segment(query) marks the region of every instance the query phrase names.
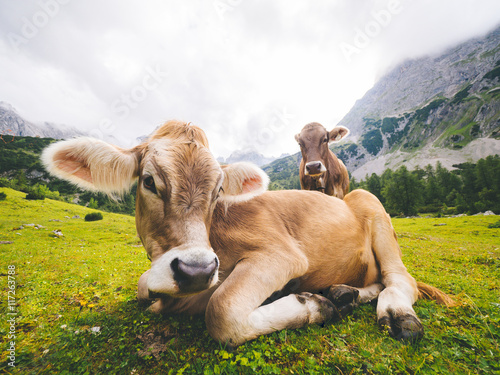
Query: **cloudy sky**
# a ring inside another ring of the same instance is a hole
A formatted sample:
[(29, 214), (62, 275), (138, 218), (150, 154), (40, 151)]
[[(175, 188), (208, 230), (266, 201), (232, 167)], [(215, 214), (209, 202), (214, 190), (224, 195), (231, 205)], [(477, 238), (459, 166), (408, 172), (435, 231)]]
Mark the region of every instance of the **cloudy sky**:
[(236, 149), (254, 148), (267, 156), (298, 152), (293, 136), (308, 122), (317, 121), (330, 128), (337, 124), (357, 100), (389, 69), (407, 59), (436, 53), (473, 37), (484, 35), (500, 24), (500, 1), (496, 0), (296, 0), (240, 0), (146, 1), (48, 0), (26, 1), (0, 0), (0, 100), (12, 104), (23, 117), (33, 122), (46, 121), (71, 125), (90, 132), (97, 137), (112, 135), (124, 146), (136, 144), (136, 137), (148, 134), (167, 119), (178, 119), (193, 122), (206, 130), (214, 156), (227, 156)]

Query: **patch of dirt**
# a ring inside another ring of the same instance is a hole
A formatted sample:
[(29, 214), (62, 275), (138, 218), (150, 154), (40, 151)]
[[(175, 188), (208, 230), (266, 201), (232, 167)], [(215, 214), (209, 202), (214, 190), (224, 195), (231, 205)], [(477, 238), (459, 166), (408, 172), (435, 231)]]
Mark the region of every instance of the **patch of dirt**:
[(160, 354), (167, 350), (168, 346), (172, 344), (175, 340), (176, 334), (171, 332), (167, 328), (163, 331), (149, 331), (141, 335), (136, 336), (144, 345), (144, 349), (140, 350), (138, 353), (139, 356), (144, 357), (150, 355), (158, 359), (160, 356)]

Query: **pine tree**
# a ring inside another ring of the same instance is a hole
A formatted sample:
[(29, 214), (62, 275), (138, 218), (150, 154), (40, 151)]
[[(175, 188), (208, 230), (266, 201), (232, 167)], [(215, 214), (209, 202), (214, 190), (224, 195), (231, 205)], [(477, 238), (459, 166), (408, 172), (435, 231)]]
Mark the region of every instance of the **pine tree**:
[(413, 175), (409, 172), (405, 166), (402, 166), (394, 173), (388, 184), (383, 189), (382, 193), (389, 207), (393, 209), (395, 212), (402, 213), (406, 216), (415, 215), (417, 214), (417, 208), (422, 201), (422, 183)]

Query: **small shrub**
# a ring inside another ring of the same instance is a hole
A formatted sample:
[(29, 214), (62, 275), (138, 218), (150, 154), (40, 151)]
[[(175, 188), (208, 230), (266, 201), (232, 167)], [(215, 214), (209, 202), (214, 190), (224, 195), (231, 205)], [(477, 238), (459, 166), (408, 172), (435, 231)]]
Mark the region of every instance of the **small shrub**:
[(497, 223), (493, 223), (489, 225), (488, 224), (488, 228), (500, 228), (500, 221), (495, 222)]
[(28, 200), (44, 200), (45, 198), (45, 196), (41, 191), (37, 190), (32, 190), (27, 193), (26, 198)]
[(7, 196), (4, 192), (0, 192), (0, 201), (1, 201), (5, 200)]
[(1, 177), (3, 178), (0, 178), (0, 187), (11, 187), (11, 183), (10, 183), (9, 179), (5, 178)]
[(101, 220), (103, 219), (103, 215), (99, 212), (93, 212), (95, 213), (90, 213), (85, 216), (85, 221), (96, 221)]

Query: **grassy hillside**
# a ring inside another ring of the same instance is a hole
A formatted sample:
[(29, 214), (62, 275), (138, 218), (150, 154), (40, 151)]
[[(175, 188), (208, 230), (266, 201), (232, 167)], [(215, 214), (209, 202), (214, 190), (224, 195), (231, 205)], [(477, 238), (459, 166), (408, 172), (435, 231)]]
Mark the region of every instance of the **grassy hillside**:
[[(500, 307), (498, 298), (500, 287), (500, 229), (487, 227), (499, 220), (499, 216), (476, 216), (434, 219), (393, 219), (399, 237), (405, 264), (416, 278), (455, 295), (460, 306), (448, 309), (429, 301), (418, 301), (415, 308), (426, 330), (424, 339), (416, 345), (405, 345), (395, 341), (377, 328), (375, 306), (361, 306), (349, 319), (333, 324), (278, 332), (258, 339), (229, 352), (209, 337), (202, 317), (172, 316), (155, 316), (138, 307), (136, 301), (136, 284), (140, 274), (149, 268), (149, 263), (136, 235), (133, 217), (104, 212), (102, 221), (88, 222), (77, 218), (95, 210), (51, 200), (27, 201), (22, 193), (10, 189), (0, 188), (8, 197), (0, 203), (0, 241), (13, 243), (0, 243), (2, 321), (0, 325), (2, 356), (0, 371), (10, 374), (109, 374), (207, 373), (326, 373), (453, 373), (460, 374), (500, 372)], [(8, 366), (9, 333), (8, 312), (16, 314), (15, 336), (16, 368)], [(7, 305), (9, 286), (14, 286), (16, 305)], [(53, 230), (60, 230), (64, 236), (52, 237)], [(151, 345), (155, 348), (148, 354), (144, 349)], [(22, 224), (37, 224), (44, 227), (27, 226)]]

